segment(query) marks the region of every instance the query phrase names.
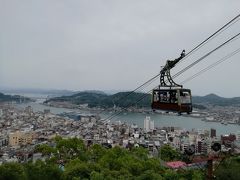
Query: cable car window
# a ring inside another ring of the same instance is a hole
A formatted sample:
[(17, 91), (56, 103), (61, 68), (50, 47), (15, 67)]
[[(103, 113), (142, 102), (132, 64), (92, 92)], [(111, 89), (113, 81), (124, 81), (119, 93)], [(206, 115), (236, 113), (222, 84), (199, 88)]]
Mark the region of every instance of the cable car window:
[(175, 59), (176, 60), (168, 60), (165, 66), (161, 69), (160, 74), (160, 84), (157, 89), (153, 89), (152, 98), (152, 102), (151, 106), (153, 110), (157, 110), (172, 111), (180, 113), (184, 112), (188, 113), (192, 112), (191, 91), (190, 89), (183, 89), (183, 86), (176, 83), (174, 81), (171, 76), (170, 70), (185, 56), (185, 50), (183, 50), (180, 57)]
[(172, 90), (168, 91), (170, 90), (156, 90), (158, 91), (154, 91), (153, 94), (153, 102), (169, 103), (178, 103), (178, 100), (177, 91)]
[(190, 92), (186, 91), (181, 91), (180, 94), (180, 100), (182, 104), (187, 104), (191, 103), (191, 96)]
[(169, 103), (170, 101), (170, 95), (168, 91), (161, 91), (159, 92), (160, 94), (160, 102)]
[(154, 91), (153, 96), (153, 100), (154, 102), (158, 102), (159, 100), (159, 95), (158, 91)]
[(170, 91), (170, 102), (173, 103), (178, 103), (177, 96), (177, 95), (176, 91)]

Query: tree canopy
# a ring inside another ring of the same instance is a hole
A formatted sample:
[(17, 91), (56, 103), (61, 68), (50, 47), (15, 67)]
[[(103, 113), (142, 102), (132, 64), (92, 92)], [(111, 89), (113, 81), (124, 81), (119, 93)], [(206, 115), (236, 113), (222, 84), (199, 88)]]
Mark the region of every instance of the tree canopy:
[[(45, 157), (45, 161), (38, 160), (35, 162), (30, 162), (21, 164), (19, 163), (6, 163), (0, 166), (0, 179), (18, 180), (23, 179), (29, 180), (58, 179), (66, 180), (71, 179), (90, 179), (94, 180), (109, 179), (135, 179), (139, 180), (166, 179), (205, 179), (204, 173), (198, 170), (193, 170), (177, 171), (164, 167), (161, 163), (160, 158), (154, 158), (150, 157), (147, 150), (141, 147), (137, 148), (133, 148), (130, 150), (119, 147), (114, 147), (110, 149), (107, 149), (100, 145), (96, 144), (89, 147), (86, 147), (83, 141), (77, 138), (63, 139), (60, 137), (55, 138), (55, 146), (43, 145), (36, 146), (35, 152), (40, 152)], [(162, 155), (161, 157), (166, 160), (171, 160), (179, 158), (179, 153), (167, 145), (161, 148)]]

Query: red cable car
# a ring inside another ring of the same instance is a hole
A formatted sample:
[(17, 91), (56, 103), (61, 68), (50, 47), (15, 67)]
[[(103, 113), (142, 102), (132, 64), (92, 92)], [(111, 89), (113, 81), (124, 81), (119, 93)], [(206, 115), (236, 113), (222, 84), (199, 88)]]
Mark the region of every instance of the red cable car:
[(153, 110), (161, 110), (169, 112), (170, 111), (177, 112), (180, 114), (184, 112), (188, 113), (188, 114), (192, 112), (192, 101), (191, 90), (189, 89), (183, 89), (183, 86), (181, 85), (176, 84), (173, 80), (170, 74), (170, 69), (172, 69), (185, 55), (185, 50), (183, 50), (180, 57), (172, 61), (168, 60), (166, 64), (163, 68), (160, 73), (160, 84), (158, 88), (153, 90), (152, 95), (152, 103), (151, 105)]

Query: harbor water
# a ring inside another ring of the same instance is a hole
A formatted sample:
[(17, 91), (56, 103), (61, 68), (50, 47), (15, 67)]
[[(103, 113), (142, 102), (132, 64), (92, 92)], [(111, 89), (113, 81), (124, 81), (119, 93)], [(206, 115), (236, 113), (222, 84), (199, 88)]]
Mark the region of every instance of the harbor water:
[[(153, 121), (154, 119), (155, 127), (179, 127), (186, 130), (190, 130), (189, 131), (193, 129), (198, 130), (209, 130), (212, 128), (216, 129), (217, 133), (217, 135), (221, 135), (233, 133), (237, 133), (240, 129), (240, 125), (232, 124), (224, 125), (220, 123), (216, 122), (207, 122), (203, 121), (199, 118), (188, 117), (186, 116), (167, 115), (152, 113), (154, 114), (134, 113), (122, 113), (110, 120), (113, 121), (118, 121), (125, 122), (131, 125), (131, 124), (135, 124), (139, 126), (139, 127), (143, 127), (145, 117), (149, 115)], [(82, 111), (74, 109), (70, 109), (62, 108), (51, 107), (41, 104), (34, 102), (22, 104), (15, 105), (19, 108), (24, 108), (28, 106), (31, 106), (35, 112), (38, 111), (42, 111), (45, 109), (50, 109), (51, 113), (58, 114), (65, 112), (76, 111), (74, 112), (81, 113), (86, 113), (88, 114), (92, 112), (88, 111)], [(110, 117), (113, 112), (105, 112), (99, 115), (103, 118)]]

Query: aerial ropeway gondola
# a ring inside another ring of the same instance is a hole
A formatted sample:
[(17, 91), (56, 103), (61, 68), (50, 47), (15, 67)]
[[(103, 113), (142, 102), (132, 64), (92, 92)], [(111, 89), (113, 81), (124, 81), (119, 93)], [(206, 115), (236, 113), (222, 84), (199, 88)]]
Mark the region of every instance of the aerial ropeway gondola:
[[(205, 54), (201, 57), (184, 68), (180, 71), (175, 74), (172, 79), (170, 74), (170, 70), (180, 61), (185, 57), (185, 49), (181, 54), (180, 57), (174, 60), (168, 60), (165, 66), (161, 70), (160, 72), (150, 79), (142, 84), (138, 87), (124, 96), (119, 99), (125, 99), (135, 92), (144, 88), (151, 83), (160, 75), (160, 85), (156, 88), (152, 90), (152, 97), (151, 106), (153, 111), (158, 110), (162, 110), (167, 112), (171, 111), (179, 113), (179, 114), (184, 113), (188, 113), (188, 114), (192, 112), (192, 98), (190, 89), (184, 89), (182, 85), (176, 84), (173, 80), (173, 78), (177, 77), (181, 74), (187, 70), (191, 68), (206, 58), (213, 53), (236, 39), (240, 36), (240, 32), (225, 41), (224, 42)], [(232, 19), (196, 46), (186, 54), (188, 57), (199, 49), (215, 37), (238, 21), (240, 17), (240, 13)], [(218, 61), (205, 68), (184, 81), (182, 82), (186, 82), (198, 76), (204, 72), (212, 68), (228, 59), (239, 52), (240, 52), (240, 49), (238, 49), (233, 52), (222, 58)], [(131, 103), (126, 106), (133, 106), (147, 97), (149, 92), (139, 98), (136, 103)], [(110, 120), (122, 113), (121, 112), (117, 112), (113, 114), (106, 118), (106, 119)]]
[(185, 57), (185, 50), (183, 50), (180, 57), (174, 60), (168, 60), (165, 65), (160, 72), (160, 84), (157, 89), (153, 89), (152, 94), (152, 101), (151, 106), (153, 110), (161, 110), (169, 112), (170, 111), (180, 113), (178, 114), (184, 113), (188, 113), (188, 114), (192, 112), (192, 101), (191, 90), (189, 89), (184, 89), (183, 86), (178, 84), (174, 82), (171, 76), (170, 71), (181, 59)]

